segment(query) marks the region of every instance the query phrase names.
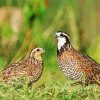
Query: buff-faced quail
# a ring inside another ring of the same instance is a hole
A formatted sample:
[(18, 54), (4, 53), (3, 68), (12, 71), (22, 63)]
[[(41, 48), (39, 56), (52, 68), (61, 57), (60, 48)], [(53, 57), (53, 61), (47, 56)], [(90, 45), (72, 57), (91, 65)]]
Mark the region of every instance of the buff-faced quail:
[(70, 39), (68, 34), (64, 32), (59, 31), (55, 33), (55, 37), (57, 41), (57, 55), (58, 61), (60, 68), (67, 77), (73, 80), (75, 80), (85, 85), (96, 83), (100, 84), (100, 64), (96, 63), (97, 62), (90, 57), (82, 53), (77, 50), (75, 50), (72, 46), (70, 42)]
[(42, 48), (35, 48), (30, 54), (29, 58), (28, 58), (25, 60), (23, 60), (17, 63), (14, 63), (5, 68), (4, 69), (2, 72), (2, 76), (5, 83), (8, 83), (12, 81), (12, 80), (16, 80), (20, 77), (24, 77), (28, 79), (29, 79), (29, 81), (28, 86), (31, 87), (34, 82), (38, 80), (41, 76), (43, 71), (43, 63), (42, 59), (41, 54), (45, 52), (46, 51)]

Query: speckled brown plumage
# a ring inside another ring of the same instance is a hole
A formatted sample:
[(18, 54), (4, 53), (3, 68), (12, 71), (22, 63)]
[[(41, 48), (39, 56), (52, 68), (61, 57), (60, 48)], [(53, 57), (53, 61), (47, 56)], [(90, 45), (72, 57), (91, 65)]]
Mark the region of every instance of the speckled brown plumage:
[[(58, 62), (61, 69), (67, 77), (68, 76), (70, 79), (75, 80), (76, 80), (82, 83), (87, 85), (92, 83), (96, 83), (100, 84), (100, 64), (96, 63), (97, 62), (90, 57), (76, 50), (71, 46), (68, 34), (67, 34), (63, 32), (57, 32), (56, 34), (57, 42), (58, 40), (57, 45), (59, 45), (58, 48), (57, 52)], [(61, 42), (62, 41), (64, 42)]]
[(43, 62), (41, 56), (41, 55), (44, 51), (45, 50), (41, 48), (37, 48), (33, 50), (32, 51), (29, 58), (25, 60), (21, 61), (17, 63), (14, 63), (10, 65), (3, 69), (5, 70), (2, 71), (2, 75), (4, 82), (8, 83), (13, 80), (17, 80), (18, 78), (23, 76), (24, 77), (28, 79), (29, 81), (28, 85), (31, 86), (34, 82), (38, 80), (42, 74), (43, 68)]

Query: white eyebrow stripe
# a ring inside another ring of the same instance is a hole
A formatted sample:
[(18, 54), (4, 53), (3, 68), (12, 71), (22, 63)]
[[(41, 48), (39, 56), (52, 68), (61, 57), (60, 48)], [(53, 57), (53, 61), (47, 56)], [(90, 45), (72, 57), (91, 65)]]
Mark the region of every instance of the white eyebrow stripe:
[(69, 38), (68, 34), (63, 32), (56, 32), (56, 35), (60, 36), (60, 34), (63, 34)]

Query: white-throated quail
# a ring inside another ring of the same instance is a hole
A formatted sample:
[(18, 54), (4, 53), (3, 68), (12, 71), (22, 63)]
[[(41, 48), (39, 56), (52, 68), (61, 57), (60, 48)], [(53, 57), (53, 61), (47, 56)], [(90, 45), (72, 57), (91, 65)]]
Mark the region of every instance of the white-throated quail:
[(99, 83), (100, 85), (100, 64), (96, 63), (97, 62), (90, 57), (86, 55), (85, 55), (78, 51), (73, 48), (70, 42), (70, 39), (67, 33), (59, 31), (55, 33), (55, 37), (57, 40), (57, 56), (59, 65), (61, 69), (67, 77), (68, 76), (70, 79), (78, 81), (86, 85), (94, 83)]
[(42, 74), (43, 68), (43, 62), (41, 56), (41, 54), (45, 52), (46, 51), (42, 48), (35, 48), (30, 54), (29, 58), (25, 60), (23, 60), (17, 63), (14, 63), (3, 69), (5, 70), (2, 71), (2, 75), (4, 82), (8, 83), (13, 80), (16, 80), (20, 77), (24, 77), (28, 79), (29, 79), (29, 81), (28, 86), (29, 86), (31, 87), (33, 83), (39, 79)]

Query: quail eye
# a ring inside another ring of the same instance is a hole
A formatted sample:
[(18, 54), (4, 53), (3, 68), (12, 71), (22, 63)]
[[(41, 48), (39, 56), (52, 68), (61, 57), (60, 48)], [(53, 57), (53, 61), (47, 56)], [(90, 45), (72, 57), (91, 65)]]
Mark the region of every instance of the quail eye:
[(40, 51), (38, 48), (37, 51)]
[(62, 37), (64, 37), (64, 35), (62, 34), (59, 35)]

